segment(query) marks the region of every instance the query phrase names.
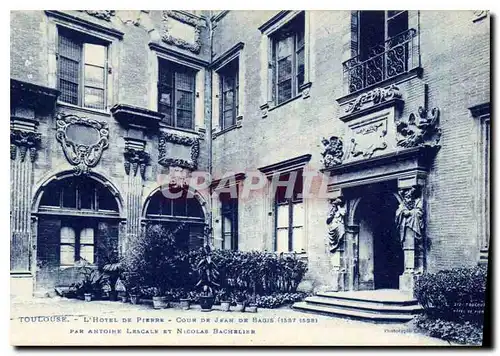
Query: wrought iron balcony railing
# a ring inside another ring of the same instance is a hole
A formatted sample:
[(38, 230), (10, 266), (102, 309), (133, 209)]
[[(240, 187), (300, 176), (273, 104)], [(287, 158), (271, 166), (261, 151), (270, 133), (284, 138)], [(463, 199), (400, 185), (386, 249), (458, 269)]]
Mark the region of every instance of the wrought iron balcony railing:
[(370, 49), (368, 55), (363, 58), (359, 55), (348, 60), (343, 63), (344, 75), (344, 81), (348, 86), (349, 93), (353, 93), (381, 82), (385, 80), (407, 72), (420, 66), (420, 57), (417, 31), (414, 29), (409, 29), (389, 39), (383, 43)]

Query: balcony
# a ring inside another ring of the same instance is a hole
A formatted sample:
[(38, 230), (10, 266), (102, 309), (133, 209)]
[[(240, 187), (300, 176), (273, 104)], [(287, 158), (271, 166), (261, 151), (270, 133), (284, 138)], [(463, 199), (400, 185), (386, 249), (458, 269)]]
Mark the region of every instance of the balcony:
[(348, 87), (348, 93), (354, 93), (373, 86), (391, 79), (420, 67), (420, 56), (418, 32), (414, 29), (410, 29), (391, 38), (379, 45), (372, 47), (368, 52), (368, 56), (363, 56), (359, 55), (348, 60), (343, 63), (344, 81)]

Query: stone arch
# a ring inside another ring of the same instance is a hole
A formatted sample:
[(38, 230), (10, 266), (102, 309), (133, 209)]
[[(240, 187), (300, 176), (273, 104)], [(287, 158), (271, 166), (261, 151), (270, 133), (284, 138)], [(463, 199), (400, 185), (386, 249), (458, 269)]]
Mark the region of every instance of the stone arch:
[[(38, 211), (41, 200), (46, 187), (51, 183), (55, 181), (58, 181), (75, 176), (74, 170), (64, 170), (46, 177), (38, 184), (34, 187), (35, 193), (32, 200), (31, 211), (35, 213)], [(112, 183), (110, 179), (103, 174), (91, 171), (87, 174), (90, 178), (95, 180), (100, 183), (110, 191), (114, 197), (117, 203), (119, 216), (125, 219), (124, 202), (122, 195), (116, 185)]]

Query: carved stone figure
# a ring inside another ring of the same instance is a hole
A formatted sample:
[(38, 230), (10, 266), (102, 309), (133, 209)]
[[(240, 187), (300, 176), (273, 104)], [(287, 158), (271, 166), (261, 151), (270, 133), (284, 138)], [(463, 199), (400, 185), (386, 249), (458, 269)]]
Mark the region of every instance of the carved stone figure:
[(124, 163), (125, 170), (127, 175), (130, 174), (130, 168), (132, 164), (133, 175), (136, 176), (138, 168), (140, 168), (141, 177), (145, 178), (145, 172), (146, 166), (149, 162), (150, 158), (149, 154), (147, 152), (130, 148), (125, 148), (124, 157), (125, 160)]
[(345, 233), (345, 214), (346, 216), (345, 199), (341, 196), (331, 202), (332, 205), (327, 218), (326, 222), (328, 226), (328, 230), (329, 248), (331, 253), (335, 252), (342, 241), (344, 237)]
[(325, 168), (329, 168), (342, 163), (343, 155), (344, 155), (343, 148), (343, 143), (341, 139), (335, 136), (331, 136), (330, 139), (323, 138), (322, 143), (324, 146), (324, 150), (321, 154), (323, 157), (322, 162)]
[(403, 200), (400, 204), (396, 212), (396, 223), (400, 236), (400, 240), (403, 245), (408, 238), (411, 233), (416, 240), (421, 240), (423, 235), (424, 227), (424, 216), (423, 205), (421, 195), (421, 188), (418, 186), (413, 186), (412, 188), (404, 190), (401, 193)]
[(397, 145), (406, 148), (422, 146), (438, 146), (441, 134), (441, 130), (439, 127), (439, 108), (434, 108), (429, 111), (423, 107), (419, 107), (418, 112), (418, 117), (412, 113), (407, 120), (400, 120), (396, 121), (397, 137)]

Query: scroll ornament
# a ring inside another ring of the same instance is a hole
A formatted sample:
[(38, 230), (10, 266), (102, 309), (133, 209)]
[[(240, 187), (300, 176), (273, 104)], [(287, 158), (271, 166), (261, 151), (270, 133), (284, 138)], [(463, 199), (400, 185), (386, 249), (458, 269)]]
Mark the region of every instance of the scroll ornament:
[(338, 165), (342, 163), (343, 155), (344, 155), (343, 148), (343, 143), (341, 139), (335, 136), (331, 136), (330, 139), (323, 138), (322, 143), (324, 147), (324, 151), (321, 154), (323, 158), (322, 162), (325, 168), (330, 168), (334, 166)]
[(400, 120), (396, 121), (397, 139), (397, 145), (406, 148), (425, 146), (434, 147), (439, 145), (441, 134), (441, 130), (439, 127), (439, 115), (440, 113), (438, 108), (434, 108), (429, 111), (421, 106), (418, 110), (418, 116), (413, 113), (409, 116), (407, 120)]
[(142, 177), (144, 180), (145, 176), (146, 167), (150, 160), (150, 156), (147, 152), (130, 148), (125, 148), (124, 157), (125, 161), (124, 162), (124, 166), (126, 174), (129, 175), (132, 167), (132, 172), (134, 176), (136, 176), (139, 168)]
[[(57, 129), (56, 138), (60, 143), (67, 159), (71, 164), (75, 166), (75, 175), (87, 174), (91, 168), (96, 166), (100, 159), (104, 150), (108, 147), (108, 143), (109, 132), (107, 123), (84, 117), (79, 117), (72, 114), (67, 115), (63, 114), (58, 114), (56, 121)], [(68, 130), (72, 125), (82, 128), (95, 131), (97, 135), (96, 141), (91, 143), (84, 141), (76, 142), (74, 137), (72, 138), (68, 137)]]
[(346, 216), (345, 199), (341, 196), (331, 201), (331, 207), (326, 221), (328, 228), (328, 237), (329, 249), (332, 254), (337, 250), (343, 239), (345, 235), (345, 214)]
[(37, 150), (41, 141), (41, 134), (36, 132), (31, 132), (19, 130), (11, 130), (10, 137), (11, 142), (10, 149), (10, 156), (12, 160), (16, 160), (18, 148), (19, 149), (21, 162), (25, 161), (26, 154), (29, 149), (29, 154), (31, 162), (35, 161)]

